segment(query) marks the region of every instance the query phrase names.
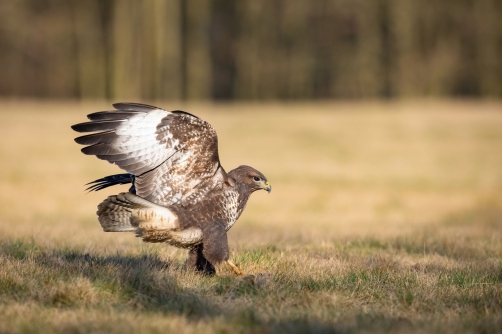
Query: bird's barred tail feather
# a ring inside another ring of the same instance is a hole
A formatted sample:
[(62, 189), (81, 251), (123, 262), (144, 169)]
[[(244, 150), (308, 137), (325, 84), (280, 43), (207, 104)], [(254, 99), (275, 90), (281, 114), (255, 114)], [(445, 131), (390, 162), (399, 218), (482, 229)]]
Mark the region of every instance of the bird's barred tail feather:
[(132, 226), (131, 221), (133, 210), (133, 203), (126, 198), (122, 192), (122, 194), (110, 196), (98, 205), (98, 212), (97, 210), (98, 219), (102, 227), (105, 232), (126, 232), (135, 231), (136, 227)]
[(135, 231), (138, 235), (142, 230), (159, 229), (166, 231), (175, 229), (179, 227), (177, 216), (173, 212), (166, 208), (155, 204), (131, 193), (121, 193), (117, 195), (110, 196), (98, 205), (98, 209), (97, 213), (99, 222), (105, 232), (126, 232)]

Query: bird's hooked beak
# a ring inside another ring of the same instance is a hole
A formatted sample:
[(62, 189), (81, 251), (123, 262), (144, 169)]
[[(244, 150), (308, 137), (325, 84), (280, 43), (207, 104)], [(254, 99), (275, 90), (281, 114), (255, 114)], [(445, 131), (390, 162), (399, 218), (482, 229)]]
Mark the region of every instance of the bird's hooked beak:
[(262, 184), (262, 188), (268, 192), (269, 193), (270, 193), (272, 188), (268, 181), (267, 182)]

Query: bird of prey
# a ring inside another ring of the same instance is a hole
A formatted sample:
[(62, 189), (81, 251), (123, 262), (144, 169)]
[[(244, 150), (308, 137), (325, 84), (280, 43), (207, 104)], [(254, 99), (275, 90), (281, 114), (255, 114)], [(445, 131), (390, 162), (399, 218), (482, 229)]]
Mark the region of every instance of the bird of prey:
[(257, 190), (271, 191), (271, 186), (263, 174), (250, 166), (240, 166), (227, 173), (219, 162), (217, 133), (209, 123), (184, 111), (168, 111), (149, 105), (134, 103), (115, 103), (113, 111), (95, 112), (87, 116), (90, 121), (71, 126), (74, 131), (92, 133), (74, 139), (78, 144), (87, 145), (81, 151), (116, 165), (128, 173), (109, 176), (90, 182), (89, 190), (99, 190), (113, 185), (133, 183), (129, 191), (110, 196), (98, 205), (97, 217), (105, 232), (133, 232), (145, 242), (157, 243), (162, 242), (189, 250), (187, 266), (199, 272), (211, 275), (216, 274), (215, 265), (226, 261), (237, 275), (243, 275), (241, 269), (229, 259), (227, 233), (242, 213), (251, 194)]

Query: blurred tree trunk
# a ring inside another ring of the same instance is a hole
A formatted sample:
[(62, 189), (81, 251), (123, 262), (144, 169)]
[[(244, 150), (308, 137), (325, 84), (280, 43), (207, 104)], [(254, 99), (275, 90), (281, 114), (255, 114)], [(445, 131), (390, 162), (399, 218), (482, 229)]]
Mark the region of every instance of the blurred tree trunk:
[(112, 97), (115, 101), (124, 99), (131, 100), (138, 100), (141, 96), (141, 49), (143, 45), (138, 35), (140, 32), (138, 28), (140, 26), (141, 2), (133, 0), (119, 0), (114, 2), (113, 23), (113, 88)]
[(384, 57), (383, 43), (381, 33), (378, 28), (380, 25), (379, 1), (364, 1), (359, 4), (359, 10), (356, 11), (359, 33), (357, 44), (357, 49), (355, 53), (356, 65), (353, 74), (356, 78), (358, 87), (356, 96), (374, 98), (382, 95), (385, 82), (385, 71), (382, 65), (382, 57)]
[(171, 99), (178, 100), (182, 98), (183, 84), (182, 58), (181, 13), (180, 0), (146, 0), (141, 2), (130, 0), (114, 1), (114, 65), (113, 82), (115, 99), (125, 98), (130, 99)]
[(396, 63), (394, 64), (395, 70), (391, 79), (392, 83), (396, 91), (396, 95), (406, 97), (412, 96), (415, 92), (424, 90), (420, 85), (420, 73), (424, 70), (418, 56), (417, 40), (415, 34), (415, 29), (414, 14), (416, 10), (414, 0), (390, 0), (391, 32), (395, 42), (394, 46), (395, 50)]
[(212, 73), (211, 94), (214, 99), (230, 99), (234, 97), (236, 70), (235, 43), (237, 39), (239, 26), (236, 13), (236, 1), (220, 0), (212, 0), (211, 13), (210, 42), (211, 64)]
[(479, 96), (502, 97), (502, 2), (498, 0), (419, 1), (407, 0), (319, 0), (313, 1), (295, 0), (72, 0), (19, 0), (0, 2), (0, 96), (99, 99), (105, 98), (134, 100), (227, 99), (305, 99), (443, 96)]
[(31, 94), (32, 86), (25, 81), (27, 76), (26, 59), (25, 51), (29, 46), (29, 42), (30, 29), (28, 29), (30, 20), (31, 12), (25, 9), (24, 6), (12, 6), (7, 4), (7, 2), (0, 2), (0, 21), (3, 25), (0, 30), (0, 45), (3, 46), (0, 55), (0, 73), (2, 73), (2, 80), (0, 80), (0, 91), (3, 96), (8, 96), (16, 98)]
[(180, 0), (174, 0), (167, 1), (161, 0), (146, 0), (142, 2), (142, 18), (141, 23), (137, 28), (141, 30), (142, 34), (141, 38), (137, 44), (141, 47), (142, 62), (141, 75), (142, 73), (141, 90), (141, 96), (146, 99), (151, 100), (170, 99), (177, 100), (181, 99), (183, 87), (182, 72), (181, 64), (182, 60), (181, 33), (181, 15)]
[(211, 0), (185, 0), (185, 16), (186, 20), (184, 37), (185, 41), (186, 59), (186, 79), (185, 83), (186, 87), (186, 98), (192, 100), (206, 100), (211, 98), (211, 63), (210, 42)]
[(259, 91), (261, 76), (260, 76), (259, 41), (257, 34), (253, 32), (253, 27), (256, 26), (255, 21), (259, 14), (259, 5), (257, 2), (253, 3), (248, 1), (239, 1), (236, 6), (236, 14), (240, 19), (240, 37), (236, 42), (236, 69), (235, 94), (237, 98), (246, 99), (256, 99), (260, 97)]
[(99, 0), (89, 0), (85, 1), (72, 1), (77, 55), (79, 98), (88, 99), (105, 99), (107, 90), (106, 53), (107, 49), (103, 34), (101, 33), (102, 25), (100, 21), (101, 16), (99, 10)]
[[(502, 96), (502, 79), (501, 81), (502, 70), (502, 14), (500, 9), (497, 13), (497, 0), (475, 0), (475, 14), (477, 25), (476, 40), (477, 38), (476, 49), (478, 50), (477, 59), (477, 65), (479, 69), (480, 83), (480, 90), (482, 95), (487, 96)], [(499, 1), (498, 3), (499, 7), (502, 7)]]
[(183, 98), (184, 82), (183, 64), (182, 29), (182, 15), (181, 0), (150, 0), (155, 2), (155, 11), (154, 15), (155, 29), (151, 34), (155, 37), (150, 36), (155, 42), (155, 61), (152, 67), (152, 72), (156, 88), (155, 99), (181, 100)]
[(311, 51), (313, 47), (312, 42), (310, 24), (311, 20), (310, 11), (311, 4), (309, 1), (297, 0), (292, 1), (288, 1), (284, 3), (284, 15), (281, 24), (281, 28), (287, 43), (285, 52), (283, 55), (285, 59), (285, 75), (284, 82), (285, 88), (282, 98), (291, 99), (308, 99), (313, 97), (313, 73), (315, 60)]
[[(355, 98), (359, 96), (357, 78), (357, 66), (358, 40), (360, 36), (359, 23), (356, 18), (354, 4), (348, 4), (342, 1), (324, 1), (323, 6), (316, 6), (315, 11), (319, 20), (322, 22), (322, 30), (318, 30), (318, 35), (324, 30), (324, 34), (329, 36), (329, 39), (323, 40), (322, 43), (323, 52), (326, 56), (328, 69), (330, 73), (323, 98), (332, 96), (336, 97)], [(319, 4), (322, 2), (313, 2)]]
[(151, 101), (158, 97), (160, 93), (159, 89), (162, 83), (160, 74), (161, 72), (157, 58), (157, 50), (162, 51), (162, 43), (157, 38), (157, 34), (165, 29), (163, 17), (165, 1), (151, 0), (142, 0), (140, 8), (141, 19), (135, 28), (140, 31), (140, 37), (135, 43), (140, 50), (141, 63), (140, 74), (140, 96), (144, 99)]

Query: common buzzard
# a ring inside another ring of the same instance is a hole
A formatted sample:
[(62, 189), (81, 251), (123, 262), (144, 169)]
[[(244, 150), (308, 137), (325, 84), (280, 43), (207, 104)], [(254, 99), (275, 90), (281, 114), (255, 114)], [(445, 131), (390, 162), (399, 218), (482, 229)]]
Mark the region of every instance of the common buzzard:
[(98, 205), (97, 217), (105, 232), (134, 232), (146, 242), (164, 242), (174, 246), (190, 249), (187, 266), (207, 274), (215, 274), (215, 264), (225, 261), (230, 265), (236, 274), (243, 275), (242, 271), (229, 259), (227, 233), (242, 213), (250, 196), (254, 191), (262, 189), (271, 192), (271, 186), (262, 173), (249, 166), (241, 166), (226, 173), (219, 161), (217, 135), (212, 126), (202, 119), (183, 111), (168, 111), (149, 105), (134, 103), (117, 103), (112, 106), (117, 110), (96, 112), (88, 115), (89, 122), (73, 125), (72, 129), (78, 132), (94, 132), (74, 139), (79, 144), (86, 145), (81, 152), (117, 165), (128, 173), (109, 176), (93, 181), (88, 189), (96, 191), (113, 185), (133, 183), (129, 191), (110, 196)]

